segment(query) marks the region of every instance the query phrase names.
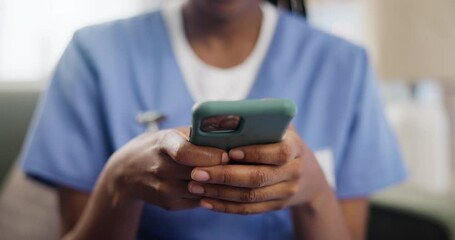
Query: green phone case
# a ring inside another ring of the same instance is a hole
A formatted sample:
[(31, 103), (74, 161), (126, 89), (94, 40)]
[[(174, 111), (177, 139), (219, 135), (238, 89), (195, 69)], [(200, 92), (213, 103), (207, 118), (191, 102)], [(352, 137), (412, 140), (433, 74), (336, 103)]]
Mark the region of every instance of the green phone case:
[[(201, 103), (194, 106), (193, 111), (193, 119), (190, 136), (190, 142), (197, 145), (214, 147), (226, 150), (241, 146), (256, 144), (262, 144), (279, 142), (282, 138), (285, 131), (296, 113), (296, 106), (293, 101), (285, 99), (264, 99), (260, 100), (222, 101), (210, 101)], [(211, 132), (202, 130), (203, 120), (211, 117), (225, 115), (239, 116), (240, 120), (235, 130), (224, 130)]]

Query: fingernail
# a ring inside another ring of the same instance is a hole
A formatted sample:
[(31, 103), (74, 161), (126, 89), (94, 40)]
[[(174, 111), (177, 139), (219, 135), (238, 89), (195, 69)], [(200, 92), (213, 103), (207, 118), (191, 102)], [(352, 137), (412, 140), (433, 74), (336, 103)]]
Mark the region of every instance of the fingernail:
[(240, 150), (233, 150), (229, 152), (229, 156), (234, 159), (240, 160), (244, 158), (245, 156), (244, 152)]
[(226, 163), (229, 162), (229, 155), (225, 152), (223, 153), (222, 154), (222, 160), (221, 158), (222, 163)]
[(214, 208), (213, 205), (207, 202), (203, 201), (201, 201), (200, 206), (207, 209), (213, 209)]
[(193, 171), (191, 176), (193, 180), (198, 181), (208, 181), (210, 178), (210, 176), (208, 172), (200, 170), (193, 170)]
[(203, 194), (205, 191), (203, 187), (199, 185), (195, 184), (190, 184), (189, 190), (191, 193), (198, 194)]

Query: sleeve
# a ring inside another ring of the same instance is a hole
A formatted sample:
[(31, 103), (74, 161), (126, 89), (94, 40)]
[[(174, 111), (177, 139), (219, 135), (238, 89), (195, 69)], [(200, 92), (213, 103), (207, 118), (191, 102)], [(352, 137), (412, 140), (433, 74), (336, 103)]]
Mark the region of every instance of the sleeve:
[(95, 68), (91, 62), (89, 57), (78, 38), (78, 33), (76, 33), (63, 55), (58, 65), (46, 94), (42, 99), (36, 112), (21, 155), (23, 169), (28, 176), (50, 185), (63, 185), (84, 191), (91, 191), (109, 155), (109, 148), (106, 125), (103, 119), (100, 91), (97, 81)]
[(396, 138), (385, 117), (383, 107), (377, 85), (375, 75), (372, 70), (368, 61), (367, 54), (363, 50), (360, 59), (355, 65), (354, 74), (355, 85), (353, 114), (349, 123), (343, 149), (340, 155), (340, 163), (336, 170), (337, 194), (338, 198), (342, 199), (358, 197), (366, 197), (381, 189), (399, 182), (405, 179), (407, 174), (401, 156)]

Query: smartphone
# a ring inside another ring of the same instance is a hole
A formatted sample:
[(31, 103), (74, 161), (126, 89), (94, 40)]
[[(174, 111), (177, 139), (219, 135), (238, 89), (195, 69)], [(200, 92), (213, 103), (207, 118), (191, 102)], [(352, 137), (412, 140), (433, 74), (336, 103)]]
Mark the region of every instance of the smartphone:
[(284, 134), (296, 112), (296, 105), (293, 101), (285, 99), (262, 99), (260, 100), (220, 101), (209, 101), (196, 104), (193, 108), (191, 132), (190, 133), (190, 142), (196, 145), (207, 146), (228, 150), (237, 147), (256, 144), (264, 144), (280, 142)]

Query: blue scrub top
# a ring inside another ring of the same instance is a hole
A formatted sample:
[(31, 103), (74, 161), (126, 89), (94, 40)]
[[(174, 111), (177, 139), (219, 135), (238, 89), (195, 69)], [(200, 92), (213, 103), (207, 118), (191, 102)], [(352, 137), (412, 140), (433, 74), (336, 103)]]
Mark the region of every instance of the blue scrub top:
[[(167, 31), (160, 12), (154, 12), (133, 18), (90, 27), (77, 31), (59, 63), (49, 88), (41, 103), (28, 136), (22, 157), (26, 174), (49, 184), (60, 184), (84, 191), (91, 191), (102, 169), (110, 155), (131, 139), (145, 131), (145, 126), (137, 123), (135, 118), (138, 113), (153, 110), (163, 112), (167, 117), (160, 127), (164, 129), (190, 125), (192, 106), (194, 102), (187, 89), (172, 49)], [(298, 106), (298, 114), (293, 121), (300, 135), (313, 150), (332, 149), (336, 176), (336, 194), (341, 199), (369, 196), (377, 190), (400, 181), (406, 176), (394, 135), (385, 119), (374, 76), (364, 50), (350, 43), (312, 28), (302, 18), (285, 13), (280, 13), (277, 29), (248, 98), (286, 98), (294, 100)], [(170, 212), (148, 204), (143, 212), (137, 238), (187, 239), (293, 239), (293, 232), (291, 218), (287, 210), (249, 216), (229, 215), (198, 209)]]

